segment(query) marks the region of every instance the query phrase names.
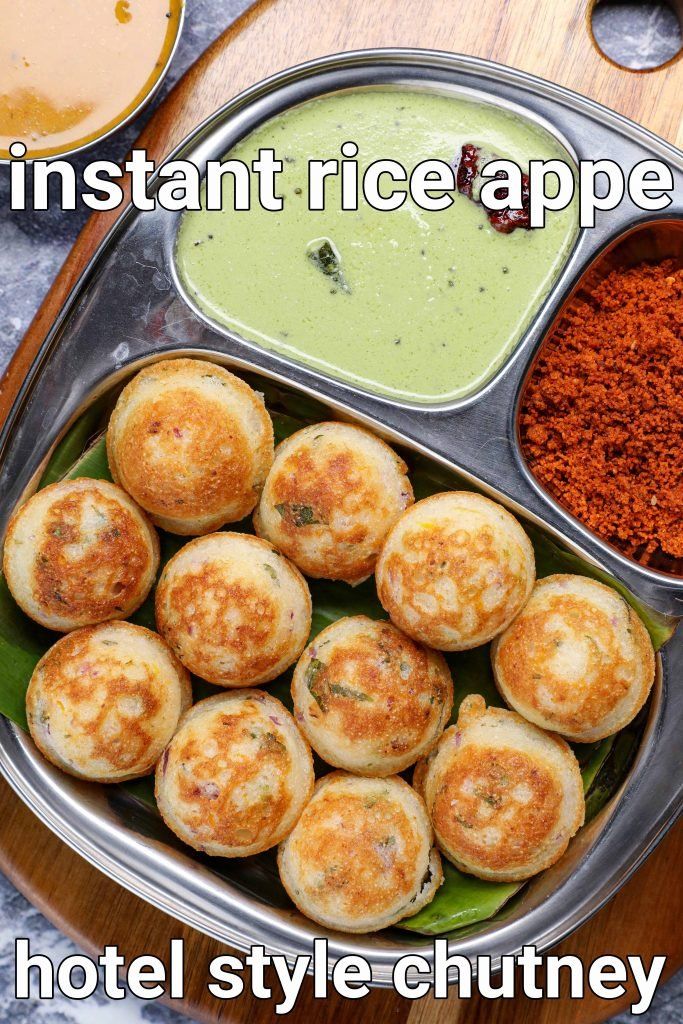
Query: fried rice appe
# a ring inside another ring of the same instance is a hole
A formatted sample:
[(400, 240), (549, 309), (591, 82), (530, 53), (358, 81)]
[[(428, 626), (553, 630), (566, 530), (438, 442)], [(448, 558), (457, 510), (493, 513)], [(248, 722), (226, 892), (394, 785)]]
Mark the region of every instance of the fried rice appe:
[(508, 704), (531, 722), (578, 742), (592, 742), (619, 731), (631, 722), (649, 696), (655, 676), (655, 659), (652, 641), (638, 614), (613, 588), (583, 576), (567, 574), (557, 574), (538, 580), (522, 612), (492, 646), (492, 663), (497, 686)]
[(313, 748), (327, 763), (362, 775), (383, 776), (399, 773), (430, 750), (441, 734), (450, 716), (453, 698), (453, 686), (450, 672), (443, 656), (413, 641), (389, 622), (380, 622), (361, 615), (340, 619), (323, 630), (307, 648), (295, 668), (292, 683), (295, 719)]
[(535, 565), (532, 544), (518, 521), (502, 506), (474, 492), (453, 491), (440, 493), (419, 501), (404, 513), (389, 532), (376, 567), (377, 592), (393, 623), (414, 639), (438, 650), (451, 651), (463, 650), (482, 645), (504, 630), (519, 612), (528, 598), (535, 579)]
[(321, 422), (298, 431), (278, 446), (254, 518), (255, 532), (274, 544), (308, 576), (358, 583), (372, 574), (381, 547), (390, 527), (414, 500), (405, 463), (384, 441), (361, 427), (341, 422)]
[(181, 661), (191, 672), (219, 686), (236, 687), (266, 683), (276, 678), (300, 656), (310, 633), (312, 608), (308, 587), (299, 570), (266, 541), (247, 534), (224, 532), (195, 539), (184, 546), (164, 567), (156, 592), (156, 617), (159, 630)]
[(73, 631), (63, 637), (46, 652), (34, 670), (27, 692), (26, 707), (29, 730), (34, 741), (46, 758), (62, 770), (79, 778), (106, 783), (120, 782), (150, 773), (176, 730), (181, 716), (191, 705), (192, 695), (189, 675), (158, 635), (142, 627), (126, 622), (113, 621)]
[(107, 432), (107, 453), (112, 476), (149, 514), (154, 522), (165, 530), (182, 535), (201, 535), (241, 519), (253, 510), (273, 459), (273, 426), (262, 397), (245, 382), (222, 367), (202, 360), (185, 358), (158, 361), (139, 372), (123, 390), (112, 413)]
[(14, 512), (9, 523), (3, 552), (3, 571), (12, 595), (25, 613), (45, 627), (62, 632), (108, 620), (128, 618), (143, 602), (152, 588), (159, 563), (159, 540), (147, 517), (123, 489), (108, 481), (80, 478), (55, 483), (40, 490)]
[(585, 811), (582, 780), (577, 758), (564, 740), (533, 725), (514, 712), (486, 706), (483, 697), (472, 694), (463, 700), (456, 725), (448, 728), (426, 760), (418, 765), (414, 782), (423, 795), (441, 852), (461, 871), (486, 880), (512, 882), (525, 880), (555, 863), (565, 852), (570, 840), (583, 823)]
[(256, 854), (276, 845), (292, 830), (312, 792), (314, 781), (312, 756), (292, 717), (279, 700), (259, 690), (243, 689), (201, 700), (188, 712), (157, 766), (155, 792), (160, 813), (168, 826), (183, 842), (208, 855), (232, 858)]
[(377, 780), (341, 772), (334, 772), (317, 781), (314, 793), (293, 830), (278, 850), (278, 866), (282, 882), (292, 900), (302, 913), (323, 926), (346, 932), (367, 933), (387, 927), (416, 912), (431, 901), (443, 880), (440, 857), (434, 846), (432, 829), (422, 800), (414, 790), (397, 775)]

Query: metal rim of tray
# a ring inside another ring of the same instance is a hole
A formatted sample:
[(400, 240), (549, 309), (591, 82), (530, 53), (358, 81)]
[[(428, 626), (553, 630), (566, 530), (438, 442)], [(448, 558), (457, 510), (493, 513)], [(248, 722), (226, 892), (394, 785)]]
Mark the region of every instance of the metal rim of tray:
[[(683, 615), (683, 582), (642, 567), (619, 555), (565, 513), (528, 478), (513, 436), (519, 388), (535, 352), (559, 307), (594, 257), (633, 227), (683, 219), (683, 209), (677, 206), (658, 219), (625, 207), (579, 240), (525, 335), (496, 377), (463, 408), (406, 408), (337, 382), (261, 349), (254, 350), (226, 331), (211, 330), (187, 308), (174, 289), (172, 251), (178, 217), (174, 214), (125, 212), (94, 255), (49, 333), (22, 387), (0, 437), (0, 522), (3, 532), (10, 510), (34, 482), (49, 452), (85, 404), (153, 357), (183, 353), (207, 356), (283, 382), (449, 466), (590, 561), (619, 577), (645, 601), (669, 614)], [(257, 941), (289, 957), (310, 951), (313, 937), (327, 933), (291, 909), (274, 908), (214, 875), (205, 864), (128, 827), (104, 789), (70, 780), (37, 756), (29, 739), (4, 718), (0, 722), (0, 769), (18, 794), (51, 829), (96, 867), (161, 909), (216, 938), (243, 949)], [(663, 651), (649, 718), (636, 759), (619, 792), (597, 818), (577, 836), (564, 859), (526, 886), (523, 896), (492, 920), (457, 933), (450, 943), (451, 952), (492, 956), (494, 962), (528, 944), (549, 948), (589, 918), (627, 880), (672, 823), (680, 806), (681, 784), (675, 777), (683, 697), (669, 682), (683, 674), (683, 645), (679, 632)], [(287, 88), (305, 96), (308, 87), (338, 87), (377, 69), (399, 84), (417, 78), (498, 97), (555, 125), (560, 121), (570, 149), (582, 156), (596, 129), (632, 162), (644, 152), (669, 162), (681, 182), (683, 163), (680, 152), (624, 118), (576, 94), (526, 74), (479, 59), (420, 50), (374, 50), (319, 59), (277, 75), (242, 93), (195, 130), (170, 158), (192, 153), (200, 163), (263, 107), (272, 114)], [(330, 958), (358, 952), (371, 962), (374, 984), (389, 985), (394, 961), (403, 953), (420, 952), (431, 962), (431, 939), (389, 931), (364, 937), (328, 933)], [(140, 300), (147, 297), (146, 337), (137, 337)], [(113, 349), (110, 335), (130, 338)], [(45, 447), (35, 451), (35, 437), (45, 437)]]

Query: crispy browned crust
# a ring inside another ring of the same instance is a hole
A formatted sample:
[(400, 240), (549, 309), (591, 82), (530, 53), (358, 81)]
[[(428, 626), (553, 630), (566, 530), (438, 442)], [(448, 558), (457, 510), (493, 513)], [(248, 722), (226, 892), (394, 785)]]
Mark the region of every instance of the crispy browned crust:
[[(3, 570), (15, 600), (28, 615), (51, 628), (64, 631), (80, 626), (128, 616), (140, 606), (150, 591), (159, 561), (159, 542), (156, 532), (144, 514), (121, 489), (107, 482), (81, 479), (56, 483), (42, 490), (14, 513), (9, 524), (4, 549)], [(80, 558), (76, 552), (83, 536), (79, 521), (90, 501), (95, 502), (105, 525), (98, 531), (96, 544), (89, 544)], [(18, 543), (22, 545), (25, 558), (32, 561), (31, 591), (27, 594), (17, 583), (9, 556)], [(23, 536), (23, 526), (34, 502), (50, 495), (51, 501), (37, 536)], [(55, 616), (69, 621), (63, 626), (51, 620)]]
[[(439, 861), (432, 856), (432, 833), (422, 800), (403, 780), (396, 776), (385, 779), (366, 779), (341, 772), (333, 772), (317, 782), (314, 794), (293, 831), (277, 852), (281, 881), (295, 905), (308, 917), (325, 926), (348, 932), (367, 932), (386, 927), (412, 912), (431, 868), (436, 874), (426, 902), (432, 897), (442, 879)], [(351, 779), (351, 789), (343, 783)]]
[[(237, 521), (253, 510), (273, 457), (273, 426), (262, 399), (243, 381), (220, 366), (198, 360), (180, 359), (158, 362), (140, 372), (124, 389), (112, 415), (107, 433), (107, 452), (112, 475), (159, 524), (182, 534), (206, 533), (225, 523)], [(240, 414), (240, 405), (249, 406), (250, 421)]]
[[(128, 623), (112, 622), (76, 630), (61, 639), (44, 654), (33, 673), (26, 697), (27, 720), (33, 740), (43, 755), (63, 771), (78, 778), (94, 778), (104, 783), (125, 781), (150, 773), (172, 733), (159, 734), (158, 717), (170, 696), (170, 687), (178, 687), (179, 709), (171, 730), (176, 727), (180, 716), (191, 706), (192, 692), (189, 674), (157, 635), (150, 630)], [(72, 755), (83, 755), (94, 762), (108, 764), (110, 776), (78, 770), (58, 754), (57, 749), (45, 741), (43, 735), (56, 706), (71, 718)], [(129, 631), (135, 631), (160, 648), (171, 662), (173, 674), (160, 677), (158, 672), (140, 659), (132, 657), (125, 647)], [(93, 644), (105, 630), (122, 645), (120, 651), (109, 640), (105, 650)], [(99, 695), (94, 703), (93, 692), (96, 683)]]
[[(307, 584), (297, 569), (262, 539), (245, 536), (254, 549), (254, 559), (260, 559), (269, 571), (256, 581), (226, 569), (226, 564), (207, 561), (187, 572), (178, 568), (178, 557), (191, 545), (198, 546), (212, 537), (200, 538), (191, 542), (167, 563), (156, 590), (156, 619), (159, 630), (180, 659), (191, 671), (218, 685), (234, 686), (267, 682), (274, 678), (299, 656), (310, 632), (311, 600)], [(279, 634), (282, 617), (282, 590), (271, 574), (286, 575), (296, 596), (296, 618), (304, 623), (295, 637), (281, 637), (279, 645), (273, 646), (273, 638)], [(237, 670), (221, 670), (217, 657), (208, 651), (220, 651), (238, 664)], [(281, 645), (292, 642), (293, 646), (285, 651)], [(226, 533), (215, 536), (228, 538), (236, 535)], [(284, 653), (287, 665), (279, 664)]]
[[(437, 649), (448, 650), (465, 649), (485, 643), (503, 629), (523, 606), (533, 583), (533, 554), (528, 539), (514, 519), (500, 506), (479, 495), (465, 494), (466, 500), (479, 502), (483, 513), (491, 516), (491, 522), (471, 521), (464, 509), (461, 525), (453, 522), (448, 504), (458, 499), (460, 492), (445, 492), (422, 500), (404, 514), (388, 535), (377, 565), (377, 587), (379, 599), (395, 624), (412, 637)], [(496, 517), (503, 514), (506, 532), (501, 538)], [(518, 536), (511, 536), (510, 526)]]
[[(654, 654), (650, 637), (636, 612), (614, 592), (598, 583), (580, 577), (582, 592), (574, 594), (570, 588), (575, 577), (555, 575), (538, 582), (527, 606), (493, 646), (492, 659), (497, 682), (509, 704), (538, 724), (574, 739), (600, 739), (621, 729), (636, 715), (649, 695), (655, 672)], [(611, 607), (601, 607), (582, 591), (586, 587), (603, 589)], [(580, 678), (575, 678), (576, 673), (562, 674), (565, 660), (581, 662)], [(630, 697), (627, 708), (616, 720), (614, 715), (623, 700)], [(553, 591), (553, 587), (565, 580), (569, 589)]]
[[(160, 812), (171, 829), (187, 844), (210, 855), (239, 856), (261, 852), (279, 843), (294, 824), (313, 790), (314, 780), (311, 752), (297, 732), (290, 714), (276, 698), (255, 691), (245, 690), (200, 702), (184, 720), (157, 767), (155, 789)], [(220, 700), (239, 700), (239, 714), (222, 712)], [(267, 792), (259, 787), (259, 780), (268, 779)]]
[[(402, 770), (436, 743), (452, 710), (453, 690), (451, 676), (443, 656), (416, 643), (388, 622), (376, 622), (364, 616), (354, 616), (334, 623), (321, 632), (303, 654), (295, 670), (292, 687), (297, 722), (311, 744), (328, 763), (365, 775), (388, 775)], [(351, 757), (361, 746), (370, 759), (359, 765)]]
[(378, 437), (355, 425), (330, 422), (317, 424), (299, 431), (279, 445), (254, 520), (256, 532), (270, 540), (309, 576), (316, 578), (339, 579), (352, 583), (363, 580), (372, 573), (385, 536), (391, 525), (414, 499), (404, 461)]
[[(271, 667), (272, 656), (264, 651), (264, 644), (268, 639), (278, 616), (277, 605), (272, 595), (237, 582), (228, 581), (217, 567), (208, 565), (199, 572), (185, 576), (170, 584), (171, 589), (170, 599), (176, 612), (176, 617), (167, 617), (162, 610), (158, 616), (160, 629), (172, 648), (185, 651), (184, 641), (187, 632), (210, 636), (213, 642), (229, 650), (240, 658), (246, 675), (261, 675)], [(232, 606), (247, 610), (247, 616), (236, 627), (221, 613), (222, 609)], [(207, 589), (215, 595), (218, 609), (206, 611), (202, 600)], [(157, 609), (161, 606), (165, 594), (163, 589), (157, 599)], [(194, 609), (191, 619), (183, 614), (183, 610), (190, 607)], [(196, 669), (199, 673), (201, 666), (199, 662)]]
[[(460, 869), (475, 876), (503, 881), (520, 881), (549, 867), (564, 853), (571, 838), (583, 823), (584, 809), (582, 782), (578, 764), (569, 746), (559, 737), (545, 733), (526, 722), (523, 738), (507, 727), (522, 719), (513, 712), (485, 707), (482, 697), (470, 697), (465, 699), (457, 724), (445, 732), (436, 750), (422, 767), (417, 782), (423, 789), (441, 851)], [(467, 729), (481, 715), (496, 727), (470, 740)]]
[[(452, 765), (445, 783), (436, 796), (432, 811), (434, 826), (450, 848), (457, 849), (460, 863), (475, 859), (484, 869), (500, 873), (498, 877), (514, 877), (515, 869), (523, 866), (535, 857), (539, 845), (553, 828), (559, 825), (563, 791), (551, 773), (541, 771), (535, 760), (514, 751), (496, 751), (484, 748), (469, 748), (467, 764), (461, 758)], [(487, 847), (482, 837), (483, 823), (479, 817), (484, 807), (492, 812), (486, 818), (486, 828), (495, 828), (501, 836), (495, 846)], [(527, 787), (531, 796), (523, 805), (512, 795), (517, 786)], [(539, 871), (555, 857), (536, 867)], [(473, 791), (467, 795), (464, 790), (470, 785)]]

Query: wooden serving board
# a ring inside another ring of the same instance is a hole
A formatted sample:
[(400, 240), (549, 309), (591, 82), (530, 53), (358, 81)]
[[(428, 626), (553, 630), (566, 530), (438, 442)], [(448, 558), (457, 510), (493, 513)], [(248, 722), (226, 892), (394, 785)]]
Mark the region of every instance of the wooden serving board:
[[(216, 41), (178, 85), (147, 126), (139, 142), (157, 162), (197, 124), (240, 90), (279, 70), (319, 55), (368, 46), (413, 46), (462, 52), (513, 65), (581, 92), (625, 114), (673, 143), (683, 144), (680, 96), (683, 85), (683, 62), (674, 60), (660, 69), (646, 73), (625, 72), (599, 54), (589, 31), (591, 0), (339, 0), (324, 5), (319, 0), (261, 0)], [(90, 866), (39, 823), (4, 782), (0, 782), (0, 868), (43, 913), (87, 951), (94, 953), (115, 942), (127, 959), (144, 952), (166, 958), (170, 937), (186, 938), (186, 998), (173, 1006), (199, 1021), (263, 1022), (274, 1019), (270, 1004), (247, 997), (219, 1004), (206, 990), (208, 962), (225, 948), (136, 898)], [(678, 880), (683, 853), (683, 828), (674, 829), (633, 879), (607, 907), (558, 949), (576, 953), (586, 962), (601, 954), (652, 956), (661, 952), (668, 955), (667, 975), (683, 964), (683, 898)], [(308, 983), (293, 1015), (295, 1021), (312, 1019), (352, 1024), (360, 1013), (382, 1024), (435, 1024), (441, 1020), (469, 1024), (485, 1020), (494, 1024), (545, 1022), (587, 1024), (605, 1019), (632, 1000), (628, 996), (607, 1003), (589, 995), (582, 1001), (485, 1001), (481, 999), (407, 1002), (388, 991), (376, 990), (360, 1004), (330, 998), (325, 1005), (314, 1001)], [(26, 335), (0, 387), (0, 422), (4, 421), (28, 367), (69, 292), (116, 216), (98, 213), (89, 220)], [(675, 4), (683, 13), (683, 0)]]

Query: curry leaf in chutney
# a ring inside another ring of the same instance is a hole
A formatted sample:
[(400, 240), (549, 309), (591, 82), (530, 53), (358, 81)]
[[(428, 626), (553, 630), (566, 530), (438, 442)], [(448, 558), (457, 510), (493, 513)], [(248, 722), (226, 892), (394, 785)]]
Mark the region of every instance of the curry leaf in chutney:
[(330, 239), (325, 238), (315, 240), (308, 245), (307, 252), (308, 258), (321, 273), (330, 278), (341, 291), (350, 294), (351, 290), (342, 271), (340, 254)]

